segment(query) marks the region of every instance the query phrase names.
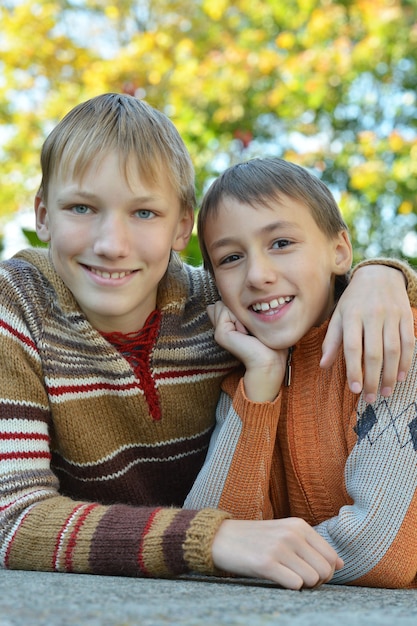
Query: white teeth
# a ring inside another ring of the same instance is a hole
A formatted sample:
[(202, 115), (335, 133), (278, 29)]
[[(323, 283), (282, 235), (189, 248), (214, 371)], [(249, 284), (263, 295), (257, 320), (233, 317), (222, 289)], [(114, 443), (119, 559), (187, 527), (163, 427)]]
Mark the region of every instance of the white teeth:
[(255, 311), (266, 311), (277, 308), (292, 300), (291, 295), (286, 297), (279, 297), (278, 299), (274, 299), (269, 302), (256, 303), (251, 307)]
[(131, 273), (126, 271), (118, 272), (113, 272), (101, 271), (97, 269), (91, 267), (91, 271), (97, 275), (106, 279), (119, 279), (124, 278), (127, 274)]

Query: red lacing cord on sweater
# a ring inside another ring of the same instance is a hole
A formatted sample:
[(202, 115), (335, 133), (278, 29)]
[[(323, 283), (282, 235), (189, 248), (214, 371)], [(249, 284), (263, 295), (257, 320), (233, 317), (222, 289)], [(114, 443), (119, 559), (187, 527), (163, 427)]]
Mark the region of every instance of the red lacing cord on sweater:
[(155, 383), (150, 370), (150, 355), (159, 331), (161, 318), (161, 314), (159, 310), (155, 310), (148, 317), (142, 329), (126, 334), (118, 332), (113, 332), (109, 333), (101, 332), (102, 336), (118, 350), (129, 362), (141, 384), (152, 418), (157, 421), (161, 419), (161, 409), (158, 394)]

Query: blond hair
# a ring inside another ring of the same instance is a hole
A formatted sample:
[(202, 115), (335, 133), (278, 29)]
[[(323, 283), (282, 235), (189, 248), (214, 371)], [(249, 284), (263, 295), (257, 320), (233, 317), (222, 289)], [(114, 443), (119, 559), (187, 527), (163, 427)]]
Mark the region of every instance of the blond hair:
[(168, 178), (179, 199), (183, 210), (194, 210), (196, 203), (195, 194), (194, 171), (191, 159), (183, 141), (175, 127), (168, 117), (145, 102), (129, 95), (114, 93), (107, 93), (93, 98), (74, 107), (55, 127), (44, 142), (41, 153), (42, 180), (38, 194), (47, 202), (48, 187), (52, 178), (60, 173), (79, 178), (93, 162), (103, 157), (111, 150), (119, 153), (126, 177), (128, 172), (127, 164), (133, 156), (136, 160), (139, 177), (147, 184), (157, 185), (161, 178)]

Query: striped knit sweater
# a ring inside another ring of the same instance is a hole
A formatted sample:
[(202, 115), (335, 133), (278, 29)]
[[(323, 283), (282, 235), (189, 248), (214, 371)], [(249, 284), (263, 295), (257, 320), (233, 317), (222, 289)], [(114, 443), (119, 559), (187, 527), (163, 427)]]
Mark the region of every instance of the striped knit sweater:
[[(180, 508), (206, 456), (222, 378), (236, 366), (232, 358), (215, 344), (205, 307), (218, 296), (211, 281), (201, 269), (171, 267), (157, 297), (161, 314), (160, 329), (149, 356), (147, 383), (153, 385), (153, 394), (145, 394), (143, 386), (126, 359), (90, 325), (42, 251), (27, 250), (0, 265), (0, 361), (0, 567), (9, 568), (138, 576), (172, 576), (193, 570), (212, 574), (211, 542), (219, 525), (228, 515), (217, 510), (189, 511)], [(146, 402), (151, 395), (157, 402), (156, 410)]]
[[(223, 382), (223, 392), (217, 409), (217, 421), (206, 463), (186, 501), (187, 507), (213, 506), (229, 511), (234, 517), (248, 519), (267, 519), (293, 516), (303, 518), (332, 545), (344, 562), (344, 567), (333, 575), (332, 583), (396, 588), (417, 586), (417, 351), (406, 382), (398, 383), (392, 396), (388, 399), (381, 396), (370, 406), (349, 391), (342, 349), (334, 366), (328, 372), (318, 367), (322, 344), (328, 323), (319, 328), (314, 328), (293, 349), (291, 386), (283, 388), (274, 402), (252, 403), (245, 397), (242, 379), (237, 372), (232, 374)], [(417, 310), (413, 308), (416, 334), (417, 328)]]

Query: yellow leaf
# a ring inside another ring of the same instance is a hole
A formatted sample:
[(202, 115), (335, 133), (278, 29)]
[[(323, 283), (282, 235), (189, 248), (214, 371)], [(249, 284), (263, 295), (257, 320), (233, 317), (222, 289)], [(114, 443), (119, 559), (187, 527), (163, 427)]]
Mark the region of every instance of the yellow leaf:
[(290, 50), (294, 47), (296, 40), (294, 33), (286, 31), (281, 33), (276, 37), (276, 38), (275, 42), (278, 47), (283, 49)]
[(399, 152), (401, 150), (405, 143), (403, 137), (396, 131), (394, 131), (390, 134), (389, 139), (389, 145), (391, 149), (395, 152)]
[(227, 8), (229, 4), (228, 0), (204, 0), (203, 5), (203, 9), (209, 18), (218, 22), (222, 16)]
[(119, 16), (120, 13), (118, 7), (114, 5), (111, 5), (107, 7), (106, 6), (104, 11), (107, 17), (112, 20), (117, 20)]
[(413, 206), (411, 202), (409, 201), (403, 201), (399, 207), (398, 209), (398, 213), (402, 215), (406, 215), (410, 214), (413, 210)]

